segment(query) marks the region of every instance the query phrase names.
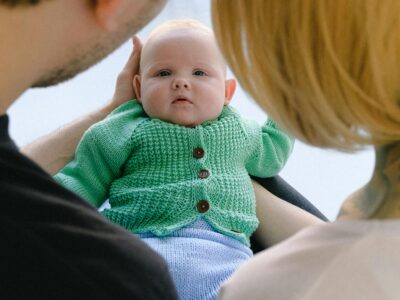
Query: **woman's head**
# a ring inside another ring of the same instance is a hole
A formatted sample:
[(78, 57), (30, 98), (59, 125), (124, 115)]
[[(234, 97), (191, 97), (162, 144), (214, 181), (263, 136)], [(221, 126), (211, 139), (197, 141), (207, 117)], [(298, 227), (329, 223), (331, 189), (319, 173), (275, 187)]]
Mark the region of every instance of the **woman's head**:
[(331, 147), (343, 150), (351, 150), (370, 143), (380, 145), (400, 140), (400, 0), (253, 0), (213, 0), (213, 22), (215, 33), (226, 59), (242, 85), (268, 113), (274, 120), (303, 141), (321, 147)]

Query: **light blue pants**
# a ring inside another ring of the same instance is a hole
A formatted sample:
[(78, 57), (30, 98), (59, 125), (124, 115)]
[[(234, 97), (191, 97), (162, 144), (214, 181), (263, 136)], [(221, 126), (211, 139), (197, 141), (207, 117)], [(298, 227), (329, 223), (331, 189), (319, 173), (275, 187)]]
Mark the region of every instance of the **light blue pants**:
[(193, 223), (165, 237), (159, 237), (149, 233), (142, 234), (138, 234), (139, 237), (163, 257), (167, 262), (181, 300), (212, 300), (217, 299), (218, 290), (220, 286), (238, 267), (242, 263), (252, 256), (251, 249), (235, 239), (216, 232), (207, 222), (202, 219), (198, 219)]

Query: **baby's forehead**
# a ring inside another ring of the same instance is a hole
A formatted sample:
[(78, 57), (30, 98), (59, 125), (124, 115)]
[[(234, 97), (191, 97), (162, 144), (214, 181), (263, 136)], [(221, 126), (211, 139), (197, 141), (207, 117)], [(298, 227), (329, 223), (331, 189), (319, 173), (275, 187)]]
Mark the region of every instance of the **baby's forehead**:
[(206, 28), (206, 29), (194, 27), (165, 27), (158, 30), (149, 36), (142, 49), (141, 60), (142, 67), (145, 60), (146, 63), (152, 63), (148, 59), (149, 55), (154, 56), (149, 53), (163, 53), (163, 56), (168, 55), (162, 52), (167, 48), (176, 45), (186, 45), (189, 49), (195, 45), (204, 50), (204, 52), (200, 52), (200, 56), (206, 56), (211, 59), (212, 58), (206, 55), (213, 55), (211, 56), (217, 59), (221, 62), (221, 65), (224, 69), (224, 73), (226, 67), (225, 62), (216, 42), (213, 32)]
[[(159, 60), (160, 56), (160, 52), (162, 57), (169, 59), (169, 54), (163, 53), (166, 48), (174, 49), (174, 44), (179, 45), (183, 47), (187, 47), (188, 53), (194, 53), (190, 51), (193, 51), (198, 54), (198, 58), (203, 61), (204, 56), (207, 56), (207, 62), (216, 66), (221, 65), (223, 72), (226, 76), (227, 66), (212, 30), (197, 20), (189, 19), (176, 19), (165, 22), (154, 29), (150, 34), (144, 43), (141, 54), (140, 65), (140, 70), (148, 69), (149, 65), (154, 65), (154, 52)], [(178, 53), (182, 50), (178, 48), (175, 52)], [(175, 55), (171, 54), (171, 60)], [(167, 51), (169, 53), (174, 53), (172, 51)]]

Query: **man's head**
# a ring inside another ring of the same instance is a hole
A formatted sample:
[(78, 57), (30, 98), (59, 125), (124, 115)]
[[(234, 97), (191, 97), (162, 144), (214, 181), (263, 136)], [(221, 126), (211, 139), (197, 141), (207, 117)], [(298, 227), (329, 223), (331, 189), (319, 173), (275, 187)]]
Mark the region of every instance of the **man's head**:
[[(0, 26), (8, 30), (0, 30), (0, 36), (4, 43), (0, 49), (3, 56), (10, 60), (25, 66), (25, 72), (31, 75), (29, 85), (41, 87), (52, 85), (71, 78), (100, 60), (119, 46), (133, 34), (139, 30), (160, 12), (167, 0), (28, 0), (0, 0)], [(14, 68), (14, 72), (22, 72)]]
[(34, 5), (38, 4), (41, 0), (0, 0), (0, 5), (6, 5), (10, 7), (13, 7), (23, 5)]
[[(58, 65), (53, 66), (44, 76), (37, 81), (34, 85), (40, 87), (52, 85), (66, 80), (85, 70), (106, 56), (114, 50), (130, 37), (134, 33), (138, 31), (152, 19), (161, 10), (165, 3), (165, 0), (141, 0), (129, 1), (131, 0), (119, 1), (112, 0), (100, 1), (88, 1), (88, 5), (90, 4), (96, 16), (105, 30), (100, 32), (82, 43), (65, 55), (65, 60)], [(126, 3), (121, 5), (122, 1)]]
[(163, 24), (154, 30), (144, 45), (141, 56), (140, 75), (136, 75), (134, 79), (134, 86), (135, 92), (145, 111), (150, 117), (185, 126), (193, 127), (207, 121), (216, 119), (220, 114), (224, 106), (230, 102), (235, 89), (235, 80), (225, 81), (226, 67), (211, 30), (200, 23), (192, 20), (175, 20)]

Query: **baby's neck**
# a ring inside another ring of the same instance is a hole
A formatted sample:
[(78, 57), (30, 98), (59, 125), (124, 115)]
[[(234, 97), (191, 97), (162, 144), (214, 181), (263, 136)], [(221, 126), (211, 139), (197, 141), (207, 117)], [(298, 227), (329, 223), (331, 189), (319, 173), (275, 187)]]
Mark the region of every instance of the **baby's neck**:
[(354, 193), (346, 200), (341, 209), (338, 218), (341, 219), (383, 219), (400, 218), (400, 142), (398, 142), (387, 146), (376, 149), (376, 163), (371, 180), (362, 188)]

